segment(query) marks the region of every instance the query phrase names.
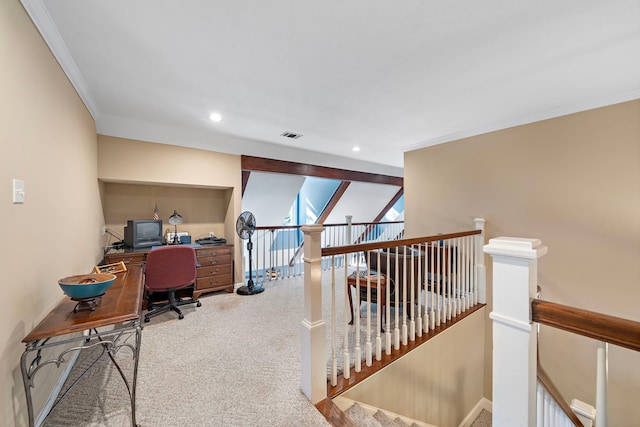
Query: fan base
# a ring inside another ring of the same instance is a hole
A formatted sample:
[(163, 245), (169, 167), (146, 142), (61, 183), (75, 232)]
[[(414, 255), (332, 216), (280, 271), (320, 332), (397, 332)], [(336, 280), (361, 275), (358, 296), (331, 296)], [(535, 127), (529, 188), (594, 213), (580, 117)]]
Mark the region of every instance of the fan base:
[(251, 286), (242, 286), (237, 289), (237, 294), (242, 295), (252, 295), (260, 293), (264, 291), (264, 287), (261, 285), (255, 285)]

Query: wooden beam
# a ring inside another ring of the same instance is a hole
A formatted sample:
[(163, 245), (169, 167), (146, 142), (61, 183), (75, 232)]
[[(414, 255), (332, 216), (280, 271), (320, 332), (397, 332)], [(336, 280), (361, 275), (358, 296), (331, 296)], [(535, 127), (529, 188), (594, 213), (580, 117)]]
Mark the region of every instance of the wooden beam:
[(381, 211), (372, 222), (381, 222), (381, 221), (389, 210), (393, 207), (398, 200), (402, 197), (403, 193), (403, 188), (402, 186), (389, 202)]
[[(389, 202), (381, 211), (372, 222), (375, 223), (379, 223), (386, 214), (391, 207), (396, 203), (403, 194), (403, 186), (393, 197)], [(370, 233), (373, 226), (372, 225), (368, 225), (365, 230), (361, 235), (356, 241), (356, 244), (358, 244), (365, 240), (366, 236)]]
[(243, 196), (251, 173), (249, 170), (242, 170), (242, 191), (241, 195)]
[(353, 181), (392, 185), (403, 186), (403, 178), (399, 177), (363, 172), (299, 163), (272, 159), (241, 155), (241, 170), (289, 174), (335, 179), (345, 181)]
[(326, 220), (341, 198), (350, 184), (350, 181), (342, 181), (323, 210), (321, 214), (318, 218), (316, 222), (318, 224), (323, 224)]

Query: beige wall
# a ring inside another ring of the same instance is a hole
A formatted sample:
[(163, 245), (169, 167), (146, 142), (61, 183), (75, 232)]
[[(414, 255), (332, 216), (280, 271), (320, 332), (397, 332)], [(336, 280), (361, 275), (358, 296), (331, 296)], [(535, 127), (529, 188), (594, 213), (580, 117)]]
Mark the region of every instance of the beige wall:
[[(26, 406), (19, 364), (24, 345), (21, 341), (31, 330), (64, 296), (56, 283), (59, 278), (69, 275), (89, 272), (101, 258), (101, 227), (103, 220), (98, 190), (96, 132), (93, 120), (20, 4), (19, 0), (5, 0), (0, 3), (0, 118), (0, 145), (2, 153), (0, 164), (0, 218), (3, 249), (0, 264), (3, 305), (0, 314), (0, 424), (6, 426), (27, 425)], [(37, 375), (36, 413), (41, 406), (58, 374), (56, 369), (49, 371), (45, 369)], [(24, 179), (26, 195), (25, 204), (12, 204), (12, 178)]]
[[(175, 209), (184, 217), (184, 223), (177, 231), (187, 231), (195, 238), (205, 237), (212, 230), (217, 236), (226, 238), (228, 243), (234, 244), (235, 260), (235, 282), (242, 283), (242, 244), (235, 231), (235, 221), (241, 210), (242, 197), (241, 192), (242, 178), (240, 156), (107, 136), (98, 135), (98, 177), (102, 182), (102, 196), (105, 219), (108, 227), (121, 234), (127, 219), (150, 218), (156, 204), (165, 230), (169, 228), (168, 219)], [(104, 237), (106, 243), (110, 237)]]
[[(213, 232), (216, 236), (225, 237), (224, 228), (228, 203), (227, 190), (199, 188), (133, 184), (111, 183), (104, 183), (103, 198), (103, 207), (106, 228), (121, 239), (128, 219), (150, 219), (157, 204), (159, 217), (163, 222), (163, 236), (167, 237), (167, 232), (188, 232), (194, 243), (196, 239), (209, 236), (209, 232)], [(183, 217), (183, 224), (176, 226), (171, 225), (168, 220), (175, 210)], [(107, 244), (114, 241), (119, 240), (108, 234), (105, 238)]]
[(483, 367), (484, 359), (482, 351), (469, 351), (469, 348), (483, 349), (486, 308), (482, 308), (448, 329), (343, 394), (344, 397), (417, 420), (441, 427), (457, 427), (480, 400), (483, 392)]
[[(405, 154), (405, 213), (407, 237), (467, 229), (472, 217), (481, 216), (487, 219), (487, 239), (499, 236), (538, 237), (550, 250), (539, 262), (539, 277), (544, 299), (640, 321), (638, 302), (640, 298), (640, 144), (640, 100), (634, 101), (504, 130), (410, 152)], [(575, 398), (594, 404), (595, 372), (595, 342), (545, 328), (541, 332), (540, 352), (543, 365), (568, 399)], [(610, 425), (624, 426), (640, 418), (640, 354), (615, 347), (610, 347)], [(490, 375), (486, 375), (485, 396), (490, 397)], [(491, 349), (489, 332), (487, 350)], [(491, 297), (491, 281), (487, 296)]]

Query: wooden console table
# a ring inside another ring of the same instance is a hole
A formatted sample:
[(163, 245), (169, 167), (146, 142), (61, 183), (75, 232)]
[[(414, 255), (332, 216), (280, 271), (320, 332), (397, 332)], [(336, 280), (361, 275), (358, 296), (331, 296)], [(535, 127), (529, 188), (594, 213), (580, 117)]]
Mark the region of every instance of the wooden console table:
[[(64, 363), (68, 363), (67, 355), (101, 345), (103, 350), (99, 357), (106, 353), (116, 367), (122, 378), (129, 394), (131, 405), (131, 425), (136, 427), (135, 408), (135, 398), (141, 335), (141, 322), (143, 283), (142, 270), (140, 266), (133, 265), (128, 267), (127, 271), (116, 274), (117, 278), (95, 306), (76, 308), (77, 302), (67, 297), (56, 306), (22, 341), (27, 345), (21, 357), (21, 368), (26, 396), (29, 426), (34, 426), (33, 404), (31, 390), (35, 387), (34, 378), (41, 368), (52, 364), (58, 367)], [(133, 372), (131, 382), (127, 379), (114, 355), (124, 348), (129, 348), (133, 354)], [(42, 350), (59, 346), (63, 347), (57, 357), (49, 360), (42, 360)], [(75, 385), (74, 382), (53, 405), (52, 410), (63, 400)], [(51, 342), (51, 338), (74, 334), (74, 336)]]

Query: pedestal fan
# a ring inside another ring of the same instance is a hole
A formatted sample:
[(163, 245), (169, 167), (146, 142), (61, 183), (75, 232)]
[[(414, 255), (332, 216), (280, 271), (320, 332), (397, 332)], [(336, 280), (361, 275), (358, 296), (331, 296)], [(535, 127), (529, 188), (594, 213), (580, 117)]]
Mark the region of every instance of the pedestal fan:
[(237, 289), (237, 294), (242, 295), (251, 295), (260, 293), (264, 291), (264, 286), (254, 284), (252, 277), (252, 253), (253, 245), (251, 239), (251, 237), (255, 230), (255, 219), (253, 213), (246, 211), (241, 213), (236, 222), (236, 230), (239, 237), (243, 240), (248, 240), (247, 245), (247, 250), (249, 254), (249, 278), (247, 283), (248, 284)]

